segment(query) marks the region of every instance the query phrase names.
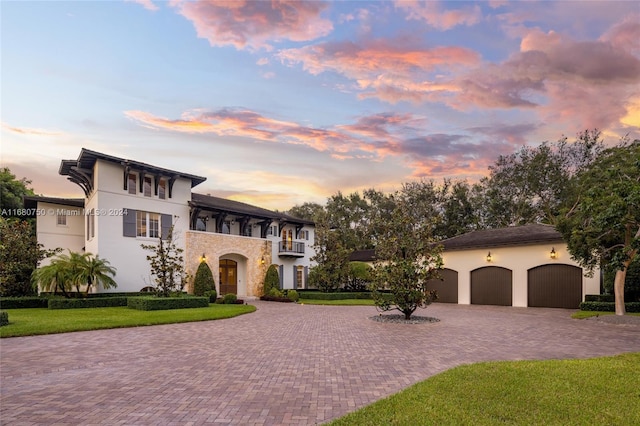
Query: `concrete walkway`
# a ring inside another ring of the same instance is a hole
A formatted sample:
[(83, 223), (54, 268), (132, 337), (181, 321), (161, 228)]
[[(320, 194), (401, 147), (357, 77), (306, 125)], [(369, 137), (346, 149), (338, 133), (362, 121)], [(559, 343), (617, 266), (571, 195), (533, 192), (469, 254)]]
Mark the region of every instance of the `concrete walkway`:
[(343, 415), (447, 369), (463, 364), (489, 360), (585, 358), (640, 350), (640, 326), (621, 326), (596, 321), (572, 320), (568, 310), (436, 304), (417, 314), (439, 317), (440, 323), (411, 325), (379, 323), (367, 318), (378, 314), (373, 307), (315, 306), (257, 302), (258, 312), (227, 320), (5, 339), (0, 340), (1, 371), (0, 422), (4, 425), (58, 424), (193, 425), (208, 423), (253, 425), (318, 424)]

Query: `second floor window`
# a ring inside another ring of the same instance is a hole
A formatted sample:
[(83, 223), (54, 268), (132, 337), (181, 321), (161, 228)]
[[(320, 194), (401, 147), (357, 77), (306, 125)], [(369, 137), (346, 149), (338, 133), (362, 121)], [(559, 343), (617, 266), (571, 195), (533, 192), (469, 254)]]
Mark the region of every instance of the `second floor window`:
[(66, 214), (62, 213), (57, 215), (57, 225), (61, 226), (65, 226), (67, 225)]
[(166, 181), (164, 180), (160, 180), (158, 184), (158, 198), (161, 199), (166, 199)]
[(151, 177), (147, 176), (144, 177), (143, 188), (143, 193), (145, 197), (151, 197), (151, 192), (152, 182)]
[(136, 236), (141, 237), (158, 238), (160, 234), (160, 215), (156, 213), (152, 213), (143, 211), (136, 211)]
[(131, 194), (135, 194), (137, 193), (136, 189), (137, 181), (137, 175), (134, 173), (129, 173), (128, 176), (128, 193)]

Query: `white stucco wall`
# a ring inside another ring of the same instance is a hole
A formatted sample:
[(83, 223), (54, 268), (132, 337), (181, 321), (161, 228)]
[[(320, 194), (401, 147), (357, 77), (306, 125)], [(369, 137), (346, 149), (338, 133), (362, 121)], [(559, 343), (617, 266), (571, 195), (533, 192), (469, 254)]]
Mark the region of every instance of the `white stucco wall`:
[(96, 189), (87, 202), (87, 208), (95, 208), (98, 213), (95, 218), (96, 236), (86, 244), (91, 251), (108, 260), (117, 270), (115, 280), (119, 287), (106, 291), (115, 292), (132, 292), (141, 290), (145, 286), (154, 284), (146, 256), (151, 253), (141, 248), (141, 244), (157, 243), (157, 239), (137, 237), (123, 237), (123, 209), (140, 210), (148, 212), (172, 215), (174, 227), (174, 240), (179, 248), (185, 249), (184, 232), (188, 230), (189, 202), (191, 195), (191, 184), (189, 179), (179, 179), (175, 182), (171, 198), (167, 198), (163, 200), (154, 195), (152, 190), (152, 197), (145, 197), (142, 193), (130, 194), (124, 190), (123, 178), (124, 171), (122, 166), (98, 160), (94, 169)]
[[(513, 292), (512, 297), (513, 306), (522, 307), (528, 306), (527, 283), (529, 269), (537, 266), (549, 264), (565, 264), (580, 267), (570, 256), (565, 243), (534, 245), (514, 247), (485, 248), (480, 249), (453, 251), (447, 251), (443, 252), (444, 267), (458, 271), (458, 304), (471, 304), (471, 271), (485, 266), (496, 266), (510, 269), (512, 273)], [(586, 294), (600, 294), (599, 270), (595, 270), (593, 277), (586, 277), (583, 274), (582, 287), (583, 301)], [(552, 247), (557, 254), (555, 259), (549, 258)], [(487, 263), (486, 257), (490, 250), (492, 261)]]
[[(74, 252), (82, 252), (84, 247), (84, 221), (83, 208), (79, 207), (75, 207), (38, 201), (37, 205), (37, 209), (44, 214), (37, 215), (36, 221), (37, 239), (39, 243), (43, 245), (45, 249), (51, 249), (62, 248), (66, 254), (68, 249)], [(66, 213), (66, 225), (57, 225), (57, 213)], [(50, 264), (50, 258), (41, 261), (40, 267)]]

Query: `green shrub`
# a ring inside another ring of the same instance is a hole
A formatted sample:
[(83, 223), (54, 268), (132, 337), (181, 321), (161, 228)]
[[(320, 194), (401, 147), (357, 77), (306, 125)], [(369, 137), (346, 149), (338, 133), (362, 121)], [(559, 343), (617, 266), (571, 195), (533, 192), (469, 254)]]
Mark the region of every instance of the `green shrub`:
[(222, 303), (225, 304), (236, 304), (237, 300), (237, 296), (235, 294), (229, 293), (230, 294), (225, 294), (223, 297)]
[(341, 292), (331, 293), (304, 291), (306, 292), (300, 292), (299, 295), (301, 299), (329, 300), (335, 300), (358, 299), (371, 299), (371, 292)]
[(146, 311), (193, 308), (208, 307), (209, 305), (209, 299), (206, 297), (181, 297), (177, 298), (171, 297), (133, 297), (127, 299), (127, 305), (129, 308)]
[(9, 319), (8, 312), (4, 311), (0, 311), (0, 326), (8, 325), (9, 323)]
[(265, 295), (272, 297), (279, 298), (284, 297), (284, 293), (280, 290), (277, 288), (271, 288), (269, 292)]
[(0, 298), (0, 306), (4, 309), (12, 309), (35, 308), (46, 308), (48, 305), (48, 299), (41, 297), (10, 297), (4, 298)]
[(605, 294), (601, 295), (585, 295), (585, 302), (614, 302), (614, 295), (612, 294)]
[(345, 284), (345, 290), (352, 292), (360, 292), (365, 291), (372, 280), (372, 267), (364, 262), (354, 261), (349, 263), (346, 286)]
[(48, 300), (48, 309), (69, 309), (86, 308), (109, 307), (127, 306), (127, 302), (128, 298), (124, 297), (112, 297), (108, 298), (80, 298), (67, 299), (57, 298)]
[(211, 289), (211, 290), (205, 292), (204, 296), (209, 298), (209, 302), (212, 303), (216, 303), (217, 297), (217, 293), (215, 289)]
[(194, 295), (199, 296), (204, 296), (206, 292), (210, 291), (215, 288), (215, 284), (212, 272), (210, 268), (207, 263), (203, 261), (199, 265), (195, 276), (194, 283)]
[(297, 291), (295, 290), (288, 290), (287, 293), (287, 298), (294, 302), (297, 302), (299, 299), (299, 295)]
[(277, 267), (272, 264), (267, 270), (264, 282), (264, 286), (263, 290), (265, 295), (270, 294), (271, 289), (279, 289), (280, 282)]
[[(580, 310), (585, 311), (615, 312), (615, 302), (609, 302), (585, 301), (580, 304)], [(626, 302), (625, 305), (626, 312), (633, 313), (640, 312), (640, 302)]]
[(287, 297), (281, 296), (283, 297), (278, 297), (266, 295), (260, 297), (260, 300), (266, 301), (270, 301), (287, 303), (291, 303), (294, 301)]

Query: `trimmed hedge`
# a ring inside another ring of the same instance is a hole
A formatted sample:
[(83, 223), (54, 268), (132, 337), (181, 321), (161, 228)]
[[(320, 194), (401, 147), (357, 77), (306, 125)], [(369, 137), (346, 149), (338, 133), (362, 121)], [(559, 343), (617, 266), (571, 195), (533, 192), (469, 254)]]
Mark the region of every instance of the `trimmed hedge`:
[(0, 311), (0, 326), (8, 325), (9, 323), (9, 319), (8, 312), (4, 311)]
[(0, 306), (4, 309), (12, 309), (35, 308), (47, 308), (49, 299), (41, 297), (34, 296), (32, 297), (6, 297), (0, 298)]
[(266, 295), (260, 296), (260, 300), (265, 301), (269, 301), (286, 303), (290, 303), (294, 302), (294, 301), (287, 297), (282, 296), (282, 297)]
[(181, 297), (177, 298), (151, 297), (136, 297), (127, 299), (127, 305), (129, 308), (146, 311), (194, 308), (209, 307), (209, 297)]
[(612, 294), (603, 294), (601, 295), (585, 295), (585, 302), (615, 302), (614, 297), (616, 297)]
[(106, 298), (96, 298), (74, 299), (49, 299), (48, 306), (49, 309), (69, 309), (86, 308), (109, 307), (116, 307), (127, 306), (128, 297), (110, 297)]
[(344, 292), (326, 293), (322, 292), (300, 291), (299, 294), (300, 299), (330, 300), (360, 299), (371, 299), (371, 292)]
[[(609, 302), (585, 301), (580, 304), (580, 310), (585, 311), (615, 312), (615, 302)], [(640, 312), (640, 302), (626, 302), (625, 305), (626, 312), (634, 313), (636, 312)]]

